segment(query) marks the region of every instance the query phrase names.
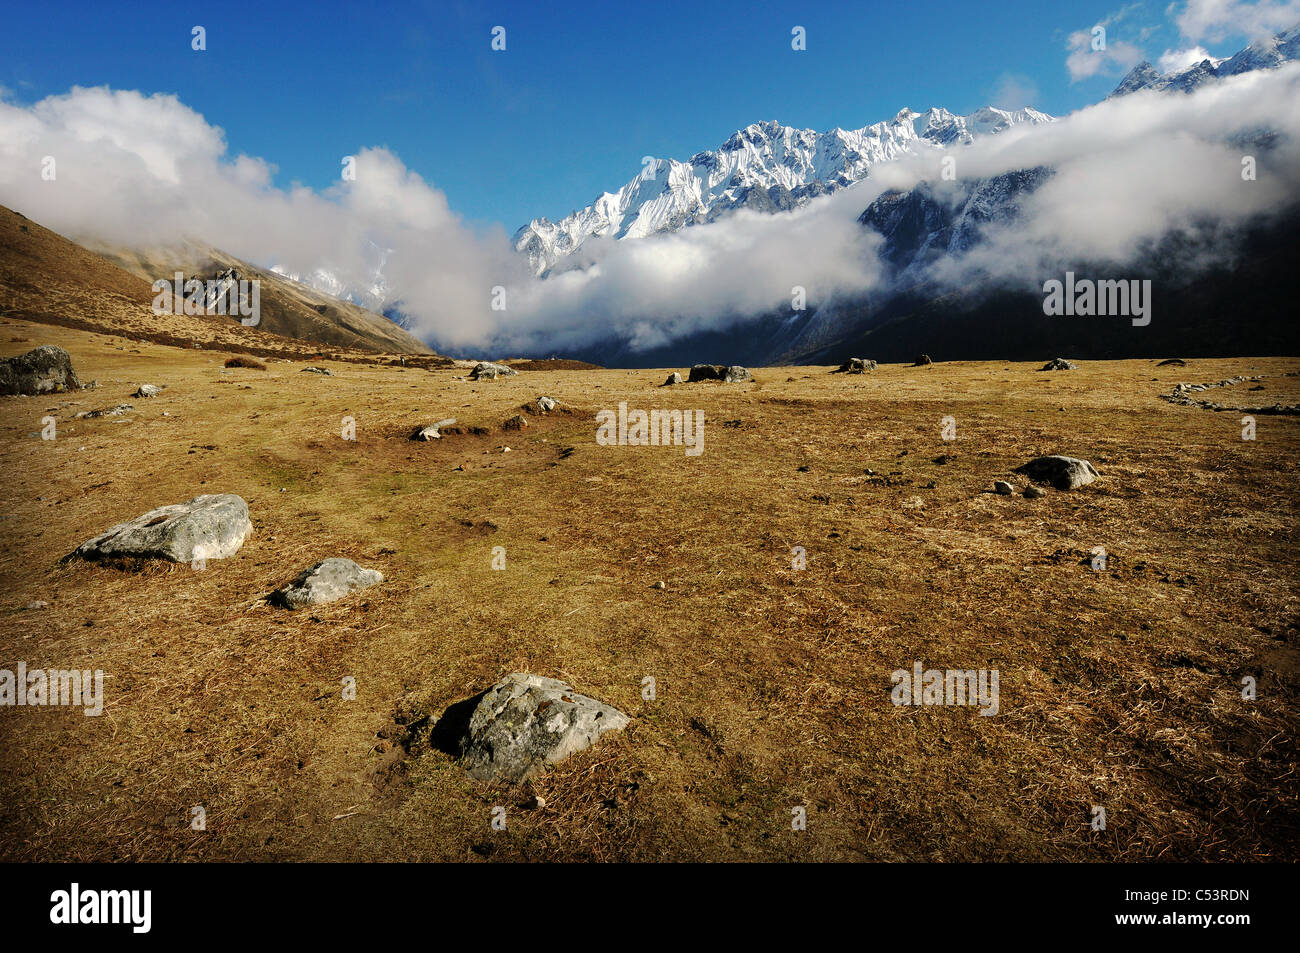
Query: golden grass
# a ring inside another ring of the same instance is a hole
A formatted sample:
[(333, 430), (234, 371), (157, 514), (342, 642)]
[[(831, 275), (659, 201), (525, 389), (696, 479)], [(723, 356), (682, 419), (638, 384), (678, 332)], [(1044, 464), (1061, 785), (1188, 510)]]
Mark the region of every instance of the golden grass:
[[(1038, 373), (1036, 364), (956, 363), (834, 376), (824, 367), (756, 369), (753, 384), (658, 387), (669, 371), (554, 369), (471, 383), (464, 368), (330, 362), (331, 379), (272, 358), (263, 372), (220, 366), (226, 356), (11, 320), (0, 324), (3, 357), (49, 342), (67, 348), (92, 392), (5, 400), (0, 666), (103, 668), (108, 677), (104, 717), (56, 709), (0, 709), (0, 830), (6, 859), (801, 860), (1296, 860), (1296, 742), (1296, 418), (1260, 418), (1255, 442), (1241, 441), (1239, 418), (1159, 401), (1176, 383), (1263, 373), (1270, 393), (1296, 402), (1296, 360), (1220, 360), (1157, 369), (1152, 361), (1090, 362), (1076, 372)], [(517, 790), (472, 782), (428, 737), (442, 711), (518, 669), (560, 678), (634, 716), (633, 724)], [(207, 492), (238, 492), (249, 501), (256, 532), (233, 559), (135, 572), (57, 560), (83, 540), (146, 509)], [(889, 673), (918, 660), (938, 668), (998, 668), (1002, 712), (988, 719), (967, 708), (894, 708)], [(633, 408), (703, 409), (705, 452), (595, 445), (593, 414), (626, 399)], [(386, 583), (339, 603), (290, 614), (260, 600), (312, 562), (338, 554), (385, 572)], [(1057, 451), (1090, 458), (1104, 476), (1095, 486), (1034, 500), (988, 492), (1030, 456)], [(76, 422), (75, 412), (122, 403), (141, 381), (167, 386), (123, 417)], [(544, 393), (568, 409), (507, 433), (500, 425)], [(454, 416), (462, 432), (428, 444), (408, 441), (413, 427)], [(33, 438), (46, 414), (57, 418), (57, 440)], [(191, 806), (206, 806), (208, 831), (189, 830)], [(1107, 830), (1090, 830), (1092, 804), (1107, 808)], [(1258, 701), (1241, 700), (1240, 679), (1258, 678)], [(789, 829), (794, 806), (807, 805), (808, 830)], [(1086, 564), (1096, 545), (1109, 552), (1105, 573)], [(944, 415), (957, 418), (957, 441), (939, 439)], [(493, 806), (507, 807), (507, 831), (491, 830)], [(806, 547), (807, 570), (791, 569), (791, 546)], [(357, 678), (357, 700), (341, 699), (342, 677)], [(507, 570), (491, 569), (493, 546), (506, 547)], [(356, 419), (356, 443), (341, 439), (344, 417)], [(641, 698), (643, 677), (655, 677), (657, 699)]]

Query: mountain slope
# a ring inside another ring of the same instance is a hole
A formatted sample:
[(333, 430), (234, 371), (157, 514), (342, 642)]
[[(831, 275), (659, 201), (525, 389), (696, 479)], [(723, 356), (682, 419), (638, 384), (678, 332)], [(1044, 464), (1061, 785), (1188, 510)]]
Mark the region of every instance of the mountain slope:
[(905, 108), (892, 119), (855, 130), (835, 129), (825, 132), (787, 127), (773, 121), (755, 123), (737, 132), (716, 150), (697, 153), (687, 162), (660, 158), (648, 163), (640, 174), (616, 192), (602, 194), (592, 204), (554, 223), (542, 217), (523, 226), (513, 238), (516, 249), (528, 256), (536, 275), (545, 274), (595, 235), (618, 240), (677, 230), (692, 224), (709, 222), (740, 207), (770, 212), (794, 209), (812, 198), (837, 190), (865, 178), (873, 165), (931, 149), (963, 144), (1023, 123), (1036, 124), (1054, 121), (1052, 117), (1032, 109), (1008, 111), (987, 107), (963, 117), (935, 107), (922, 114)]
[(276, 334), (336, 347), (349, 347), (385, 353), (412, 354), (432, 354), (428, 347), (389, 319), (273, 271), (259, 268), (216, 249), (191, 243), (181, 247), (147, 250), (131, 250), (90, 245), (93, 250), (118, 266), (151, 282), (160, 279), (170, 280), (177, 270), (189, 275), (212, 277), (218, 271), (233, 268), (242, 278), (260, 280), (261, 308), (261, 329)]
[(1188, 93), (1209, 82), (1255, 70), (1276, 68), (1284, 63), (1300, 58), (1300, 23), (1287, 31), (1255, 41), (1232, 57), (1223, 60), (1205, 59), (1184, 70), (1174, 73), (1161, 73), (1146, 61), (1139, 63), (1124, 78), (1108, 98), (1123, 96), (1141, 90), (1173, 91)]

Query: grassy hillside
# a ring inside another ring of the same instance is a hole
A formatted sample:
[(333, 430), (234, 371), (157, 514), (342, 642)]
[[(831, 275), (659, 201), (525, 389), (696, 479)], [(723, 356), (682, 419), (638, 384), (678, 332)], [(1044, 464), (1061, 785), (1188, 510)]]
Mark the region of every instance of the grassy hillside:
[[(271, 357), (265, 371), (223, 368), (227, 352), (137, 343), (137, 337), (18, 320), (0, 318), (0, 357), (49, 343), (65, 347), (94, 392), (5, 399), (0, 435), (0, 507), (8, 530), (0, 558), (0, 664), (105, 670), (105, 715), (56, 708), (0, 710), (0, 853), (6, 859), (852, 859), (1297, 860), (1297, 471), (1300, 419), (1260, 416), (1256, 441), (1242, 441), (1240, 419), (1159, 400), (1175, 383), (1260, 374), (1222, 399), (1297, 402), (1296, 360), (1209, 360), (1159, 369), (1150, 361), (1095, 362), (1063, 374), (1005, 362), (882, 367), (868, 376), (831, 375), (826, 367), (758, 369), (754, 383), (657, 388), (670, 370), (552, 369), (475, 384), (463, 369), (326, 361), (328, 379)], [(450, 706), (518, 669), (555, 677), (634, 716), (634, 723), (518, 790), (477, 783), (429, 740), (431, 724)], [(247, 498), (256, 532), (233, 559), (133, 571), (58, 561), (79, 542), (147, 509), (215, 491)], [(890, 703), (891, 672), (917, 662), (940, 668), (995, 668), (1001, 673), (1000, 714), (990, 718), (964, 707), (899, 708)], [(597, 446), (593, 416), (622, 400), (634, 408), (703, 409), (705, 450)], [(384, 573), (387, 581), (347, 600), (291, 614), (260, 599), (325, 556), (347, 556)], [(1036, 500), (992, 494), (992, 483), (1037, 453), (1085, 456), (1103, 475), (1093, 486)], [(544, 393), (563, 410), (510, 433), (500, 425)], [(406, 440), (414, 426), (450, 416), (466, 431), (426, 445)], [(136, 409), (122, 416), (77, 421), (76, 412), (126, 402)], [(134, 286), (105, 280), (116, 309), (136, 306)], [(159, 398), (128, 399), (144, 381), (167, 386)], [(194, 805), (207, 808), (208, 831), (188, 828)], [(1242, 701), (1242, 676), (1258, 678), (1258, 700)], [(808, 830), (790, 830), (794, 806), (807, 806)], [(491, 830), (493, 806), (507, 807), (507, 831)], [(1107, 830), (1090, 829), (1093, 805), (1106, 807)], [(58, 421), (55, 441), (38, 438), (45, 415)], [(956, 418), (957, 440), (940, 439), (942, 417)], [(1105, 572), (1088, 565), (1094, 546), (1109, 553)], [(343, 417), (356, 419), (356, 442), (341, 438)], [(506, 547), (506, 570), (491, 569), (495, 546)], [(805, 547), (807, 569), (792, 568), (793, 546)], [(340, 697), (346, 676), (357, 679), (356, 700)], [(656, 679), (656, 699), (641, 697), (644, 677)]]

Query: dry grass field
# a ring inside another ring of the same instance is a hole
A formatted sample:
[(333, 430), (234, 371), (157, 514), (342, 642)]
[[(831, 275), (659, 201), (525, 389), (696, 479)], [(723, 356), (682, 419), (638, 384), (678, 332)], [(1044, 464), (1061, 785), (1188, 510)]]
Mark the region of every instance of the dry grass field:
[[(301, 373), (302, 363), (265, 356), (266, 370), (223, 367), (231, 354), (7, 318), (0, 323), (0, 357), (57, 343), (96, 390), (1, 400), (0, 666), (103, 669), (104, 715), (57, 707), (0, 709), (0, 853), (19, 860), (1297, 860), (1297, 465), (1300, 419), (1260, 415), (1256, 441), (1242, 440), (1240, 415), (1175, 406), (1157, 398), (1175, 385), (1256, 373), (1269, 379), (1217, 392), (1223, 400), (1297, 401), (1299, 361), (1098, 362), (1056, 374), (1026, 364), (946, 363), (844, 376), (820, 367), (756, 369), (753, 383), (659, 387), (669, 370), (529, 370), (499, 381), (470, 382), (465, 368), (326, 361), (335, 377)], [(517, 789), (474, 782), (430, 737), (443, 711), (515, 670), (557, 677), (633, 716), (632, 724)], [(59, 559), (84, 540), (150, 508), (220, 491), (248, 499), (256, 532), (231, 560), (119, 569)], [(912, 665), (1000, 671), (1000, 711), (992, 718), (967, 707), (894, 707), (889, 673)], [(597, 446), (594, 415), (625, 400), (631, 408), (702, 409), (706, 449)], [(287, 612), (261, 600), (311, 562), (337, 554), (384, 572), (384, 584), (315, 610)], [(1103, 475), (1094, 485), (1033, 500), (990, 492), (1018, 464), (1046, 452), (1087, 457)], [(545, 393), (561, 410), (510, 432), (500, 424)], [(463, 432), (429, 444), (408, 441), (413, 427), (456, 416)], [(78, 421), (77, 411), (134, 403), (125, 415)], [(166, 385), (161, 397), (129, 399), (140, 382)], [(807, 806), (807, 830), (791, 830), (793, 807)], [(207, 831), (190, 829), (192, 807), (206, 808)], [(57, 419), (57, 439), (39, 439), (44, 416)], [(942, 417), (956, 418), (956, 441), (941, 440)], [(1106, 808), (1105, 831), (1090, 828), (1094, 804)], [(1245, 675), (1257, 678), (1258, 699), (1242, 700)], [(1088, 563), (1094, 546), (1109, 554), (1104, 572)], [(508, 809), (505, 831), (490, 826), (496, 805)], [(806, 549), (806, 569), (791, 568), (794, 546)], [(493, 547), (505, 547), (506, 569), (492, 569)], [(356, 678), (356, 700), (341, 697), (346, 676)]]

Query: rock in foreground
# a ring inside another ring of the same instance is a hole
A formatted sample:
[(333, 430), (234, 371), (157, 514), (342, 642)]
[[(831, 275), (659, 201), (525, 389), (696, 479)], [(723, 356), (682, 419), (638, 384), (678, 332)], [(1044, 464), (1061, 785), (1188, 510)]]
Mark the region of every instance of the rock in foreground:
[(864, 359), (856, 358), (850, 358), (838, 367), (833, 373), (863, 373), (869, 370), (875, 370), (878, 366), (875, 360)]
[(1069, 490), (1091, 483), (1100, 475), (1090, 462), (1080, 459), (1057, 455), (1037, 457), (1013, 471), (1023, 474), (1035, 482), (1049, 484), (1060, 490)]
[(469, 374), (472, 380), (494, 379), (498, 377), (513, 376), (519, 372), (508, 366), (489, 362), (478, 362)]
[(1056, 371), (1073, 370), (1078, 369), (1078, 365), (1068, 360), (1058, 357), (1044, 365), (1040, 370), (1045, 371)]
[(712, 380), (718, 380), (728, 383), (732, 383), (752, 380), (752, 375), (745, 367), (736, 365), (730, 366), (711, 364), (699, 364), (692, 367), (689, 373), (688, 382), (694, 382)]
[(252, 529), (248, 506), (242, 498), (233, 494), (212, 494), (199, 496), (187, 502), (157, 508), (116, 526), (84, 543), (66, 557), (92, 560), (126, 558), (164, 559), (177, 562), (227, 558), (237, 552)]
[(588, 697), (576, 693), (564, 682), (531, 674), (515, 673), (507, 676), (486, 692), (470, 717), (466, 735), (461, 744), (462, 761), (470, 776), (478, 780), (519, 782), (545, 767), (588, 747), (604, 732), (623, 729), (630, 721), (624, 713)]
[(0, 395), (36, 395), (71, 390), (79, 390), (83, 388), (73, 369), (70, 356), (64, 349), (51, 345), (44, 345), (24, 354), (0, 361)]
[(285, 608), (293, 609), (332, 602), (348, 595), (357, 590), (369, 587), (383, 581), (383, 574), (375, 570), (364, 569), (352, 560), (344, 558), (327, 558), (303, 571), (292, 583), (273, 594), (271, 601)]

